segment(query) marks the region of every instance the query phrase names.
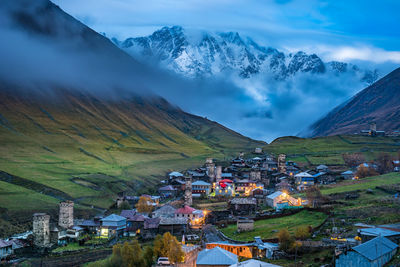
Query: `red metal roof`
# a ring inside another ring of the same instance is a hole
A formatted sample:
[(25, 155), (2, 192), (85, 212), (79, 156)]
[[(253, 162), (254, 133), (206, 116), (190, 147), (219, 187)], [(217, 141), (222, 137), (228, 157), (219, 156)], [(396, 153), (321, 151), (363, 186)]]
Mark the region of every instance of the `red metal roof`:
[(192, 214), (195, 209), (186, 205), (184, 207), (180, 208), (175, 211), (176, 214)]

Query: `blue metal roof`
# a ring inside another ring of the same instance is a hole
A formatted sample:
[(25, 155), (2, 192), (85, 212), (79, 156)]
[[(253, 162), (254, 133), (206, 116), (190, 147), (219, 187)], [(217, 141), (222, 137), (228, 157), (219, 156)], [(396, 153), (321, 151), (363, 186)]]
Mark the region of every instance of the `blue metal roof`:
[(199, 180), (197, 181), (192, 183), (192, 187), (194, 184), (195, 186), (198, 185), (206, 186), (210, 186), (212, 184), (202, 181), (203, 180)]
[(400, 232), (398, 232), (382, 228), (377, 227), (375, 228), (369, 228), (361, 229), (359, 230), (360, 234), (364, 235), (375, 236), (383, 236), (383, 237), (400, 235)]
[(375, 260), (392, 251), (396, 249), (398, 246), (387, 238), (379, 236), (373, 239), (358, 246), (352, 248), (353, 250), (357, 252), (371, 261)]
[(117, 222), (119, 221), (123, 221), (125, 220), (126, 222), (126, 218), (115, 214), (112, 214), (110, 215), (105, 218), (101, 219), (101, 221), (113, 221)]
[(215, 247), (215, 248), (207, 250), (208, 249), (199, 252), (197, 258), (196, 266), (203, 265), (230, 265), (238, 263), (238, 259), (237, 255), (234, 254), (223, 249), (219, 247)]

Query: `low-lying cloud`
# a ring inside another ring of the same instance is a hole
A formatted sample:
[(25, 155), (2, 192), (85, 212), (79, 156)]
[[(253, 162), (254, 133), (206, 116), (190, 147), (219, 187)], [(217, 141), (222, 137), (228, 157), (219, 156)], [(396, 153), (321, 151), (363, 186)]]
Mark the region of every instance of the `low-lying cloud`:
[(117, 97), (122, 98), (131, 94), (156, 94), (179, 106), (186, 111), (209, 118), (252, 138), (270, 141), (282, 135), (294, 135), (305, 129), (316, 120), (363, 88), (363, 84), (353, 75), (346, 76), (299, 74), (282, 82), (262, 74), (243, 80), (234, 75), (200, 79), (185, 79), (176, 74), (170, 73), (163, 70), (153, 62), (138, 62), (113, 46), (109, 41), (88, 29), (68, 16), (57, 11), (50, 17), (37, 11), (41, 4), (49, 2), (40, 0), (38, 6), (26, 10), (36, 26), (30, 30), (16, 22), (15, 17), (10, 16), (10, 8), (22, 9), (24, 0), (17, 1), (8, 0), (0, 3), (0, 34), (2, 38), (0, 45), (0, 57), (2, 61), (0, 71), (0, 80), (15, 83), (29, 89), (59, 86), (76, 90), (88, 91), (102, 97), (111, 98)]

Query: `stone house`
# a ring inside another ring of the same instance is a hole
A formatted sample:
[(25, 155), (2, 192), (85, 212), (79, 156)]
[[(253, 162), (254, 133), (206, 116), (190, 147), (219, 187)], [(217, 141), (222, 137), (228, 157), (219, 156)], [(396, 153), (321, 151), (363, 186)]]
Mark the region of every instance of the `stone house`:
[(171, 198), (176, 196), (177, 194), (177, 189), (175, 188), (171, 185), (167, 185), (167, 186), (160, 187), (158, 190), (159, 193), (162, 198)]
[(240, 219), (238, 220), (237, 221), (237, 230), (239, 233), (242, 232), (250, 231), (254, 230), (254, 220), (248, 219)]
[(127, 227), (126, 231), (133, 234), (134, 233), (136, 233), (142, 231), (144, 227), (144, 222), (148, 217), (141, 214), (136, 214), (127, 219)]
[(257, 188), (257, 184), (255, 181), (246, 179), (242, 179), (244, 180), (236, 180), (234, 184), (235, 186), (235, 192), (241, 195), (242, 196), (249, 196), (251, 193), (253, 189)]
[(167, 204), (165, 205), (164, 205), (160, 208), (154, 211), (153, 210), (152, 217), (164, 217), (171, 218), (175, 217), (175, 214), (176, 208), (175, 208), (172, 206)]
[(170, 232), (173, 235), (181, 235), (185, 234), (188, 228), (188, 222), (186, 218), (179, 218), (161, 217), (160, 220), (161, 218), (159, 225), (159, 232), (162, 234), (166, 232)]
[(161, 218), (147, 218), (144, 220), (144, 224), (143, 229), (140, 233), (143, 239), (153, 239), (158, 234), (159, 230), (159, 225)]
[(251, 214), (255, 212), (257, 207), (257, 202), (255, 198), (235, 198), (229, 201), (229, 209), (232, 213), (236, 215), (245, 214)]

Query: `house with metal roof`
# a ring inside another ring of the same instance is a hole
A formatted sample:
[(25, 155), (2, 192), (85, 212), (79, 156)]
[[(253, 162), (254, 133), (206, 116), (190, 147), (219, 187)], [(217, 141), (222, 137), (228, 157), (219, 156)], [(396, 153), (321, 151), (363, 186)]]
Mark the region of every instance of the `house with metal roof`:
[(7, 241), (0, 239), (0, 260), (6, 258), (11, 255), (13, 254), (12, 243), (12, 242)]
[(297, 185), (297, 189), (300, 191), (302, 191), (309, 187), (314, 185), (315, 183), (315, 177), (309, 173), (307, 172), (302, 172), (295, 175), (295, 180)]
[(380, 267), (390, 261), (397, 251), (398, 245), (394, 243), (388, 239), (380, 236), (375, 238), (360, 245), (354, 247), (347, 251), (340, 254), (338, 258), (336, 258), (335, 267), (341, 267)]
[(257, 260), (251, 259), (246, 261), (245, 261), (235, 264), (234, 264), (229, 267), (281, 267), (278, 265), (273, 264), (265, 262), (264, 262)]
[(112, 214), (100, 220), (101, 221), (100, 234), (103, 237), (109, 237), (117, 235), (123, 235), (123, 233), (126, 228), (127, 223), (127, 219), (124, 217), (114, 214)]
[(260, 237), (255, 237), (255, 242), (247, 243), (241, 243), (237, 244), (224, 241), (209, 243), (205, 244), (207, 249), (211, 249), (217, 247), (224, 249), (238, 256), (248, 258), (273, 258), (274, 252), (279, 250), (279, 245), (274, 243), (267, 242), (263, 242)]
[(354, 172), (350, 170), (348, 170), (346, 171), (341, 173), (341, 176), (344, 178), (342, 179), (349, 180), (350, 180), (354, 178)]
[(197, 258), (196, 262), (196, 266), (201, 267), (222, 267), (226, 266), (227, 267), (233, 264), (237, 264), (238, 262), (238, 256), (230, 252), (219, 247), (216, 247), (212, 249), (206, 249), (199, 252)]
[(390, 240), (395, 243), (399, 244), (400, 242), (400, 232), (387, 229), (379, 227), (370, 227), (372, 228), (368, 228), (358, 229), (358, 232), (363, 241), (364, 242), (380, 236), (384, 237)]
[(287, 193), (281, 191), (277, 191), (267, 196), (267, 205), (276, 209), (282, 209), (292, 207), (301, 207), (303, 203), (302, 199), (298, 198), (299, 199), (296, 199), (292, 197)]
[(195, 194), (200, 194), (208, 196), (210, 194), (211, 190), (211, 184), (203, 181), (201, 180), (199, 180), (192, 183), (192, 192)]

